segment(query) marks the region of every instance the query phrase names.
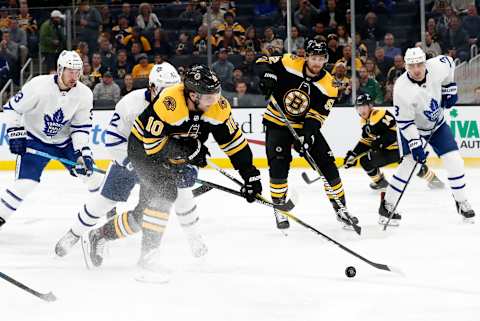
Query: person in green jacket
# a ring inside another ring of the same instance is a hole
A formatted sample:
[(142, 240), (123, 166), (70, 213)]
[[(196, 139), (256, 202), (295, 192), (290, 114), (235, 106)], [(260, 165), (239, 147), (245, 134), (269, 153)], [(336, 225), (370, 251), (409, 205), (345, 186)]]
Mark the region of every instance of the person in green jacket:
[(379, 83), (374, 79), (369, 77), (368, 73), (366, 68), (362, 66), (359, 70), (359, 85), (358, 92), (368, 94), (373, 98), (374, 104), (383, 104), (384, 100), (382, 89)]
[(39, 45), (41, 53), (45, 58), (45, 63), (47, 67), (47, 72), (50, 72), (52, 70), (56, 70), (56, 64), (57, 58), (59, 53), (66, 48), (65, 41), (65, 33), (62, 24), (62, 20), (64, 19), (64, 15), (58, 10), (53, 10), (50, 15), (50, 19), (45, 21), (41, 26), (39, 32)]

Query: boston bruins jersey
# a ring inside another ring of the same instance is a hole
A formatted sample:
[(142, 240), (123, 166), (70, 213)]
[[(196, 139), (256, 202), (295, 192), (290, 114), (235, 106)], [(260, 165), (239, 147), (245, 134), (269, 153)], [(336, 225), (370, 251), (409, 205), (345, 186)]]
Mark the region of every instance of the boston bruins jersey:
[(388, 111), (384, 109), (379, 109), (373, 108), (368, 119), (366, 120), (361, 117), (362, 134), (361, 138), (354, 150), (357, 155), (371, 149), (373, 141), (381, 149), (386, 149), (390, 150), (394, 149), (398, 149), (396, 129), (396, 122), (392, 114)]
[(227, 155), (236, 169), (244, 169), (252, 166), (252, 152), (241, 130), (233, 119), (230, 106), (227, 100), (221, 96), (218, 102), (210, 106), (205, 113), (189, 111), (184, 94), (184, 87), (182, 83), (164, 89), (160, 94), (136, 119), (132, 128), (132, 135), (143, 144), (146, 155), (152, 156), (154, 155), (162, 157), (162, 152), (169, 139), (186, 137), (197, 138), (204, 144), (211, 132), (220, 147)]
[(280, 126), (286, 126), (282, 116), (278, 112), (272, 103), (274, 101), (279, 105), (294, 128), (303, 128), (303, 123), (307, 118), (311, 118), (317, 121), (322, 125), (328, 116), (338, 94), (338, 89), (333, 86), (333, 77), (327, 71), (322, 70), (319, 75), (313, 78), (308, 77), (305, 72), (306, 64), (304, 59), (291, 54), (286, 54), (282, 56), (267, 57), (262, 57), (257, 60), (257, 64), (267, 64), (270, 70), (277, 75), (277, 86), (272, 95), (266, 111), (263, 117), (263, 124), (274, 124)]

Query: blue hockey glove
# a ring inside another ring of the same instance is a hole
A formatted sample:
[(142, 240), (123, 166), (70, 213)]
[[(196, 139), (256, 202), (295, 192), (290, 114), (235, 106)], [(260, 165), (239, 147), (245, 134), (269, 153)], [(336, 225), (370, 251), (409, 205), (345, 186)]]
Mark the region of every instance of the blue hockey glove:
[(71, 172), (73, 176), (77, 176), (80, 175), (90, 177), (93, 173), (94, 161), (92, 155), (92, 153), (89, 147), (83, 147), (81, 151), (77, 150), (75, 153), (75, 158), (77, 159), (76, 163), (78, 164), (73, 167), (72, 166)]
[(26, 131), (24, 127), (12, 127), (7, 130), (7, 134), (10, 151), (11, 153), (19, 155), (22, 155), (26, 153), (26, 147), (27, 143), (26, 141), (27, 135)]
[(419, 163), (422, 164), (426, 163), (427, 154), (425, 152), (423, 148), (421, 139), (413, 139), (415, 140), (411, 140), (408, 144), (412, 154), (414, 160)]
[(448, 109), (454, 106), (458, 99), (457, 91), (457, 87), (456, 83), (452, 83), (446, 86), (442, 86), (442, 90), (441, 107), (444, 108)]

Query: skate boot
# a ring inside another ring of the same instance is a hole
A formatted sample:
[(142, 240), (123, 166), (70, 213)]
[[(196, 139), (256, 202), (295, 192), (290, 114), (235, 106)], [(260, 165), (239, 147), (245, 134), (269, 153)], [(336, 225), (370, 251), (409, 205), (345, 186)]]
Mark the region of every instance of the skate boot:
[(353, 216), (350, 216), (350, 220), (347, 216), (349, 212), (344, 208), (337, 208), (336, 211), (337, 220), (343, 224), (343, 228), (350, 230), (353, 230), (352, 224), (354, 225), (358, 225), (359, 221), (357, 217)]
[(82, 246), (84, 257), (85, 262), (88, 269), (92, 269), (97, 268), (101, 266), (103, 262), (105, 245), (107, 240), (101, 235), (100, 229), (94, 229), (89, 232), (86, 236), (82, 236)]
[(463, 222), (472, 224), (474, 223), (474, 219), (475, 213), (467, 200), (463, 200), (465, 201), (456, 201), (456, 205), (457, 211), (463, 218)]
[[(379, 215), (380, 215), (378, 223), (381, 225), (386, 225), (393, 209), (393, 205), (389, 203), (387, 203), (383, 198), (383, 194), (379, 210)], [(399, 226), (399, 221), (401, 220), (401, 216), (398, 212), (394, 212), (390, 221), (388, 224), (390, 226)]]
[(80, 237), (73, 233), (74, 232), (70, 229), (56, 244), (55, 248), (55, 252), (58, 257), (64, 257), (77, 242), (79, 241)]
[(0, 231), (2, 227), (5, 223), (5, 220), (1, 217), (0, 218)]
[(204, 242), (203, 239), (202, 235), (201, 235), (197, 233), (190, 233), (187, 237), (190, 247), (192, 254), (195, 258), (199, 258), (205, 256), (208, 252), (208, 248)]
[(428, 187), (431, 189), (441, 189), (445, 188), (445, 184), (434, 174), (433, 178), (428, 182)]
[(142, 254), (137, 264), (137, 269), (135, 275), (135, 279), (140, 282), (153, 283), (166, 283), (170, 281), (171, 277), (171, 271), (163, 266), (157, 262), (158, 258), (158, 249), (153, 249), (146, 254)]
[(371, 189), (376, 190), (383, 190), (387, 188), (388, 186), (389, 185), (387, 180), (383, 177), (377, 182), (373, 182), (369, 185)]
[[(290, 226), (288, 218), (284, 215), (280, 213), (277, 209), (274, 209), (274, 213), (276, 221), (277, 228), (280, 229), (288, 229)], [(273, 203), (277, 206), (283, 210), (284, 209), (286, 203), (284, 198), (281, 199), (273, 199)], [(285, 210), (287, 210), (286, 207)]]

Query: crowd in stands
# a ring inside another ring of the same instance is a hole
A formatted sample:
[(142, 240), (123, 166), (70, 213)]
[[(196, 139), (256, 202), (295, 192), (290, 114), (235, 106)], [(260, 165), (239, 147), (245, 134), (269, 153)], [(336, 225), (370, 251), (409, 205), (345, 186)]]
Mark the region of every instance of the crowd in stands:
[[(181, 73), (193, 62), (207, 63), (208, 42), (214, 56), (212, 67), (221, 80), (223, 91), (234, 106), (261, 105), (265, 102), (258, 89), (260, 75), (254, 61), (261, 55), (280, 55), (287, 52), (286, 26), (287, 16), (286, 0), (245, 1), (212, 0), (211, 15), (207, 15), (206, 1), (164, 1), (160, 4), (131, 2), (110, 0), (106, 5), (99, 1), (80, 1), (73, 15), (74, 26), (73, 45), (84, 61), (82, 81), (93, 90), (96, 101), (116, 102), (128, 92), (146, 85), (149, 72), (155, 63), (166, 61), (173, 63)], [(470, 46), (478, 43), (480, 28), (480, 20), (474, 0), (427, 0), (425, 44), (412, 42), (419, 40), (421, 32), (399, 42), (389, 20), (396, 14), (396, 7), (404, 3), (416, 3), (408, 0), (374, 0), (356, 1), (356, 45), (353, 49), (350, 31), (351, 15), (348, 1), (334, 0), (291, 0), (295, 4), (292, 12), (291, 51), (298, 56), (305, 56), (304, 47), (308, 39), (320, 39), (327, 43), (329, 54), (327, 69), (334, 75), (334, 83), (339, 89), (339, 103), (350, 104), (352, 88), (352, 69), (357, 73), (357, 93), (369, 93), (377, 104), (391, 104), (393, 84), (405, 70), (402, 55), (407, 46), (421, 46), (430, 58), (445, 53), (462, 61), (470, 58)], [(48, 11), (49, 15), (36, 16), (29, 8), (27, 0), (8, 0), (0, 8), (0, 84), (12, 77), (18, 84), (18, 71), (29, 56), (37, 56), (40, 50), (47, 72), (55, 72), (57, 55), (66, 47), (66, 11), (57, 9)], [(357, 54), (352, 68), (352, 50)]]

